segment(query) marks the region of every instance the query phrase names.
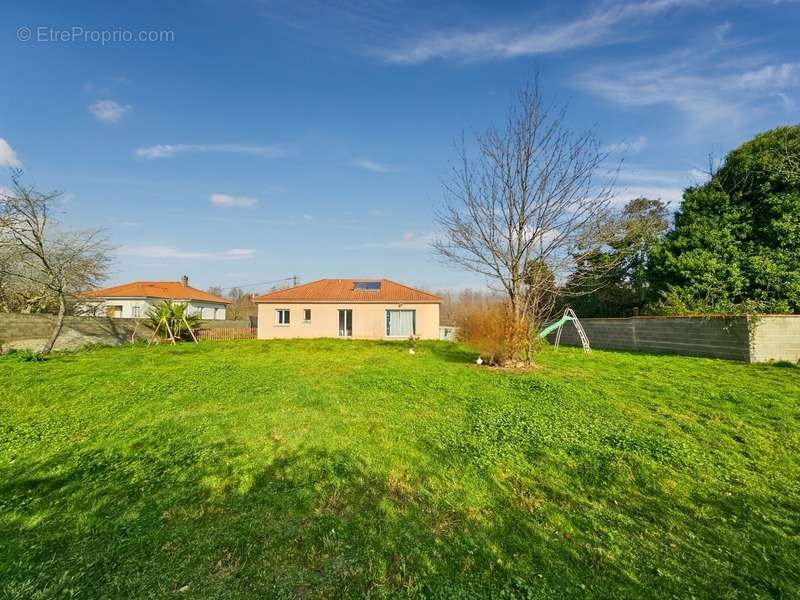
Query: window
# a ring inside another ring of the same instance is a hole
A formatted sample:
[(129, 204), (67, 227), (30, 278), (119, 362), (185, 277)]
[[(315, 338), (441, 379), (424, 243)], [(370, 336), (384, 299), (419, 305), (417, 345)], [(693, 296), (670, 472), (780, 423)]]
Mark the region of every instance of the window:
[(304, 309), (304, 322), (308, 323), (311, 322), (311, 309)]
[(290, 325), (290, 313), (289, 309), (276, 309), (276, 325)]
[(123, 313), (123, 307), (120, 305), (107, 305), (105, 309), (106, 316), (110, 318), (121, 318)]
[(416, 334), (416, 325), (415, 310), (386, 310), (386, 335), (392, 337), (408, 337)]
[(356, 281), (354, 285), (353, 289), (360, 291), (380, 291), (381, 287), (381, 281)]
[(140, 317), (140, 306), (136, 305), (132, 305), (132, 317), (136, 318)]

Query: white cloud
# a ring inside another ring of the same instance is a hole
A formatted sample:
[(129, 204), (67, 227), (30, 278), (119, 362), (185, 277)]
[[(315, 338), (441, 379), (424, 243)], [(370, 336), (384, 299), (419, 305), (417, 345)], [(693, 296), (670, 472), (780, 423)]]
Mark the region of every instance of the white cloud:
[(214, 206), (231, 207), (253, 207), (259, 201), (255, 198), (247, 196), (236, 196), (225, 194), (215, 193), (210, 196), (210, 201)]
[(408, 231), (403, 233), (400, 239), (392, 239), (383, 241), (369, 242), (362, 243), (345, 247), (346, 250), (355, 250), (385, 248), (403, 248), (417, 250), (421, 250), (428, 249), (435, 238), (434, 233), (417, 233)]
[(105, 122), (114, 122), (118, 121), (128, 112), (132, 109), (132, 106), (120, 104), (112, 100), (98, 100), (89, 106), (88, 109), (98, 120)]
[(672, 9), (710, 4), (713, 0), (647, 0), (639, 2), (621, 2), (614, 4), (606, 4), (571, 21), (523, 26), (516, 24), (502, 25), (469, 31), (457, 30), (431, 32), (411, 42), (396, 48), (376, 50), (375, 54), (386, 62), (410, 65), (422, 63), (436, 58), (469, 61), (473, 60), (509, 58), (553, 53), (583, 47), (590, 47), (610, 44), (632, 38), (633, 23), (656, 17)]
[(766, 65), (757, 70), (748, 71), (734, 77), (730, 83), (737, 88), (760, 91), (765, 90), (793, 87), (800, 85), (800, 63), (783, 63)]
[(23, 166), (17, 157), (16, 153), (10, 145), (4, 138), (0, 138), (0, 166), (5, 167), (10, 167), (14, 168)]
[(235, 153), (248, 154), (272, 158), (285, 156), (286, 152), (283, 148), (274, 145), (270, 146), (242, 144), (163, 144), (136, 149), (135, 154), (140, 157), (149, 159), (170, 158), (180, 153), (214, 152), (225, 153)]
[(714, 28), (714, 35), (717, 40), (721, 42), (725, 40), (733, 25), (729, 22), (726, 22), (721, 24)]
[(640, 165), (625, 163), (616, 178), (616, 182), (658, 184), (677, 184), (678, 188), (688, 184), (688, 175), (686, 171), (669, 170), (655, 169)]
[(227, 259), (247, 259), (254, 258), (255, 254), (255, 249), (242, 249), (236, 248), (234, 249), (227, 250), (221, 253), (221, 257)]
[(350, 164), (355, 167), (375, 173), (387, 173), (399, 170), (399, 167), (377, 162), (365, 157), (361, 157), (352, 160)]
[(635, 154), (640, 152), (647, 146), (648, 140), (646, 136), (640, 136), (631, 140), (630, 140), (608, 145), (603, 147), (603, 151), (610, 153), (631, 154)]
[(638, 165), (625, 164), (616, 179), (616, 186), (613, 190), (614, 203), (620, 206), (633, 199), (642, 197), (662, 200), (669, 203), (674, 210), (681, 204), (683, 192), (685, 188), (703, 183), (707, 180), (706, 176), (697, 169), (681, 170), (666, 170), (654, 169)]
[(615, 188), (613, 191), (614, 198), (613, 205), (622, 206), (631, 200), (638, 198), (659, 199), (670, 204), (670, 207), (674, 210), (682, 203), (683, 188), (668, 186), (642, 185), (644, 186), (626, 186)]
[(784, 108), (792, 105), (791, 97), (800, 87), (800, 63), (768, 62), (764, 58), (738, 61), (719, 62), (713, 50), (688, 49), (662, 58), (620, 62), (595, 67), (577, 78), (577, 85), (587, 91), (623, 106), (644, 107), (661, 105), (670, 106), (691, 119), (694, 126), (701, 127), (725, 121), (735, 123), (752, 115), (757, 104), (767, 101), (778, 102)]
[(151, 245), (144, 245), (138, 246), (128, 245), (119, 248), (118, 253), (122, 255), (152, 258), (183, 259), (226, 260), (233, 260), (250, 259), (255, 257), (255, 249), (250, 249), (235, 248), (227, 250), (213, 252), (211, 251), (193, 251), (181, 250), (173, 246)]

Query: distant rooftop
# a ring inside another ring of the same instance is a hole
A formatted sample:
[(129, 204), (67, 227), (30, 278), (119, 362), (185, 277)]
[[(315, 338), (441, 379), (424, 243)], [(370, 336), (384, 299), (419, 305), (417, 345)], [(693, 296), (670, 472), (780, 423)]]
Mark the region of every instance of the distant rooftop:
[(164, 282), (152, 281), (137, 281), (90, 291), (82, 294), (82, 298), (94, 298), (98, 299), (109, 298), (152, 298), (172, 300), (194, 300), (228, 304), (229, 301), (221, 297), (190, 286), (187, 279), (185, 283), (180, 281), (168, 281)]

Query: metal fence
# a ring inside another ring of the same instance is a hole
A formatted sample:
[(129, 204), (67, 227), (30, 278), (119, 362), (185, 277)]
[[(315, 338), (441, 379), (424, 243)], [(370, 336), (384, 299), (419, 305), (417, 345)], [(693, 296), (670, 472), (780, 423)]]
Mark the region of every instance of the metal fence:
[(196, 331), (197, 339), (203, 341), (224, 341), (246, 339), (256, 339), (257, 328), (228, 328), (222, 327), (220, 328), (202, 328)]

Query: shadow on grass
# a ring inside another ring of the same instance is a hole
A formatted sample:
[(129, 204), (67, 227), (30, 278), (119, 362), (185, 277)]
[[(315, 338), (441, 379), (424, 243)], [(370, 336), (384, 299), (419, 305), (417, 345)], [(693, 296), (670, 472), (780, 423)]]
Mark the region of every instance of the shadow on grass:
[[(42, 462), (21, 458), (0, 472), (0, 594), (10, 598), (83, 597), (161, 597), (175, 594), (200, 598), (420, 596), (429, 597), (581, 597), (712, 596), (723, 590), (753, 590), (776, 596), (787, 595), (798, 578), (790, 573), (794, 560), (786, 544), (768, 544), (775, 532), (752, 523), (770, 500), (754, 492), (683, 497), (664, 491), (664, 475), (673, 476), (677, 450), (661, 449), (651, 438), (602, 437), (603, 450), (582, 452), (580, 445), (565, 448), (562, 465), (547, 465), (531, 428), (522, 427), (524, 412), (481, 414), (473, 428), (454, 435), (466, 443), (436, 456), (437, 476), (423, 471), (384, 471), (364, 463), (354, 452), (313, 447), (288, 449), (278, 440), (252, 447), (229, 441), (203, 444), (191, 430), (175, 424), (132, 433), (130, 447), (68, 449)], [(441, 478), (478, 478), (490, 500), (479, 509), (454, 499)], [(501, 466), (528, 444), (526, 459), (504, 472)], [(791, 534), (791, 522), (769, 524)], [(786, 506), (780, 514), (796, 514), (797, 506)]]
[(775, 362), (770, 362), (765, 365), (766, 366), (778, 368), (796, 369), (800, 369), (800, 363), (795, 363), (788, 361), (773, 361)]
[(424, 347), (437, 357), (447, 362), (464, 363), (474, 364), (475, 360), (479, 356), (478, 352), (467, 347), (462, 344), (450, 342), (433, 342)]
[(187, 441), (177, 442), (175, 429), (145, 435), (129, 448), (66, 451), (40, 463), (21, 461), (0, 473), (0, 495), (4, 516), (0, 522), (0, 592), (8, 598), (83, 597), (159, 597), (181, 592), (182, 597), (350, 597), (406, 595), (447, 598), (485, 596), (548, 596), (580, 592), (580, 580), (608, 589), (633, 582), (611, 563), (585, 563), (570, 542), (537, 524), (528, 507), (509, 502), (498, 505), (498, 512), (462, 509), (433, 492), (432, 480), (423, 474), (381, 473), (367, 467), (355, 454), (313, 448), (276, 451), (268, 460), (234, 443), (201, 444)]

